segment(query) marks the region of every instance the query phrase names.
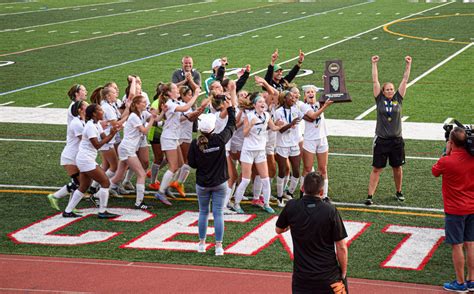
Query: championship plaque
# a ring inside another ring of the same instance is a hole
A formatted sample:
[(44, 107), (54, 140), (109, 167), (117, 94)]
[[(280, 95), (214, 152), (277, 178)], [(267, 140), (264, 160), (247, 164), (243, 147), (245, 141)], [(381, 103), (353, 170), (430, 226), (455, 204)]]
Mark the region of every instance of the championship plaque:
[(345, 77), (343, 69), (341, 60), (331, 60), (326, 62), (324, 76), (324, 90), (319, 101), (323, 103), (328, 99), (329, 99), (335, 102), (350, 102), (352, 101), (350, 96), (347, 92), (345, 84)]

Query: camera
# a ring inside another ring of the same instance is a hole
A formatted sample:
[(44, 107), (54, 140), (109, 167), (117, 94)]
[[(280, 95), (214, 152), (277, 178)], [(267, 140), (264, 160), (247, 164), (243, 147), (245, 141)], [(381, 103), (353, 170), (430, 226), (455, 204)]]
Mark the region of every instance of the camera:
[(445, 131), (445, 140), (448, 141), (449, 139), (450, 132), (452, 131), (455, 126), (455, 125), (465, 130), (466, 134), (466, 142), (465, 147), (469, 154), (473, 156), (474, 156), (474, 135), (473, 126), (471, 125), (464, 125), (458, 121), (453, 119), (454, 123), (455, 124), (446, 124), (442, 127)]
[(220, 102), (220, 103), (224, 102), (227, 98), (226, 95), (222, 94), (218, 94), (220, 95), (216, 95), (215, 100)]

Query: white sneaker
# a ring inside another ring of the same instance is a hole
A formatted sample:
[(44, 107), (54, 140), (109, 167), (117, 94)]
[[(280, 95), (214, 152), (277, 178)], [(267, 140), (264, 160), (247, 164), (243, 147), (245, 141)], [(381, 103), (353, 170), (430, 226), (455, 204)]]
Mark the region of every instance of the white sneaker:
[(223, 247), (219, 246), (218, 248), (216, 245), (215, 250), (215, 255), (218, 256), (222, 256), (224, 255), (224, 251)]
[(226, 207), (223, 209), (223, 214), (226, 215), (234, 215), (238, 213)]
[(206, 248), (205, 244), (203, 244), (199, 243), (198, 246), (197, 252), (200, 253), (204, 253), (206, 252)]
[(243, 196), (242, 200), (244, 201), (248, 201), (250, 199), (246, 196)]
[(285, 199), (283, 198), (280, 199), (282, 200), (278, 199), (277, 200), (278, 207), (285, 207)]
[(129, 190), (134, 191), (135, 189), (135, 188), (131, 182), (129, 181), (124, 182), (122, 183), (122, 187), (126, 190)]

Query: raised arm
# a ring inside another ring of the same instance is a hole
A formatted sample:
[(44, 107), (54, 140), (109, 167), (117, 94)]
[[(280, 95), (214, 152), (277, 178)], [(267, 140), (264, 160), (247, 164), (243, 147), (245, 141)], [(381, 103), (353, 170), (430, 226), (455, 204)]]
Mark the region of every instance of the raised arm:
[(380, 87), (380, 83), (378, 77), (378, 71), (377, 64), (379, 60), (379, 56), (375, 55), (376, 56), (372, 56), (371, 60), (372, 64), (372, 71), (373, 89), (373, 93), (374, 97), (377, 97), (380, 93), (381, 88)]
[(198, 96), (199, 96), (200, 90), (198, 87), (194, 92), (194, 94), (190, 101), (186, 103), (187, 104), (181, 106), (177, 106), (175, 110), (177, 112), (184, 112), (190, 109), (195, 102)]
[(265, 77), (265, 80), (270, 83), (273, 78), (273, 70), (275, 63), (278, 58), (278, 49), (276, 49), (272, 55), (271, 58), (271, 62), (268, 67), (267, 70)]
[(399, 86), (398, 93), (403, 97), (405, 97), (407, 85), (409, 79), (411, 68), (412, 59), (409, 55), (405, 57), (406, 65), (402, 80)]

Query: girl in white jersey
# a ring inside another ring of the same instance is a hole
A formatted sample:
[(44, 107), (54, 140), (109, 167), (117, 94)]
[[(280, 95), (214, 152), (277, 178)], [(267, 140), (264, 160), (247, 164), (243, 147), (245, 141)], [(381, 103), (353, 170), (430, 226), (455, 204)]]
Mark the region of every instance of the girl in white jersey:
[(283, 192), (285, 177), (287, 174), (287, 160), (289, 159), (292, 171), (291, 181), (289, 189), (290, 193), (294, 192), (299, 181), (300, 157), (298, 124), (302, 117), (302, 115), (296, 105), (296, 96), (288, 91), (284, 91), (279, 95), (280, 104), (281, 106), (275, 111), (275, 119), (281, 119), (286, 124), (279, 131), (277, 134), (276, 145), (276, 159), (278, 166), (277, 189), (277, 198), (279, 207), (285, 206), (282, 198), (283, 196)]
[(136, 187), (136, 196), (135, 209), (149, 209), (153, 207), (144, 203), (145, 182), (146, 172), (140, 160), (137, 155), (137, 152), (143, 139), (143, 135), (146, 135), (157, 118), (155, 110), (152, 110), (149, 118), (148, 124), (144, 125), (142, 115), (146, 110), (146, 100), (143, 96), (139, 95), (131, 99), (130, 113), (124, 128), (124, 135), (121, 143), (118, 148), (119, 160), (120, 158), (119, 168), (115, 176), (111, 180), (112, 187), (115, 189), (123, 178), (127, 169), (127, 167), (135, 173), (137, 178)]
[(303, 147), (303, 176), (312, 171), (314, 162), (314, 157), (316, 153), (318, 165), (318, 171), (324, 178), (324, 192), (323, 196), (327, 198), (328, 188), (327, 166), (328, 158), (328, 142), (327, 137), (328, 133), (323, 112), (334, 102), (328, 99), (321, 107), (320, 102), (316, 100), (316, 95), (317, 89), (313, 86), (303, 87), (305, 104), (301, 108), (302, 110), (305, 127)]
[(242, 173), (242, 179), (235, 193), (235, 199), (234, 210), (238, 213), (245, 213), (240, 206), (240, 202), (249, 183), (251, 178), (252, 166), (255, 163), (256, 168), (261, 180), (263, 187), (263, 192), (264, 202), (263, 209), (269, 213), (275, 213), (269, 204), (271, 192), (270, 182), (268, 176), (268, 169), (265, 148), (266, 144), (267, 128), (277, 131), (281, 129), (281, 126), (276, 126), (271, 119), (269, 113), (265, 111), (267, 107), (264, 98), (258, 93), (253, 93), (249, 98), (252, 102), (255, 110), (247, 112), (244, 122), (243, 128), (244, 140), (240, 157)]
[(161, 148), (165, 153), (168, 163), (168, 169), (163, 176), (159, 190), (155, 195), (156, 198), (167, 205), (171, 204), (166, 198), (166, 194), (171, 197), (173, 197), (168, 188), (174, 177), (183, 164), (183, 160), (181, 152), (179, 148), (180, 126), (181, 126), (180, 121), (181, 113), (190, 109), (195, 102), (200, 92), (200, 89), (196, 89), (192, 98), (186, 103), (178, 101), (179, 93), (178, 87), (173, 83), (169, 83), (162, 86), (162, 91), (159, 98), (160, 102), (160, 111), (161, 109), (161, 105), (166, 105), (167, 109), (165, 113), (165, 121), (160, 139), (161, 143)]
[(63, 217), (81, 217), (73, 211), (82, 198), (93, 180), (97, 181), (101, 186), (98, 195), (100, 201), (98, 217), (101, 219), (112, 218), (119, 215), (107, 212), (106, 209), (109, 196), (109, 180), (104, 171), (97, 165), (96, 160), (98, 149), (112, 139), (121, 126), (117, 125), (111, 131), (109, 135), (106, 136), (100, 123), (103, 118), (103, 112), (100, 106), (96, 104), (90, 104), (86, 110), (86, 124), (84, 128), (76, 159), (76, 164), (80, 172), (79, 180), (80, 184), (79, 188), (75, 190), (63, 214)]
[(83, 130), (85, 123), (85, 111), (88, 105), (86, 101), (79, 100), (74, 103), (71, 109), (71, 112), (74, 118), (67, 127), (67, 142), (61, 154), (61, 158), (60, 163), (66, 171), (71, 180), (71, 182), (64, 186), (53, 194), (49, 194), (47, 197), (51, 205), (54, 209), (59, 210), (58, 201), (60, 199), (71, 193), (79, 187), (79, 170), (76, 165), (76, 157), (81, 139)]
[(68, 126), (69, 124), (74, 117), (71, 112), (72, 105), (77, 101), (85, 101), (87, 98), (87, 92), (86, 87), (80, 84), (74, 84), (69, 90), (67, 94), (68, 96), (71, 100), (72, 101), (68, 108), (67, 113), (67, 122)]

